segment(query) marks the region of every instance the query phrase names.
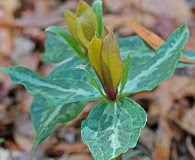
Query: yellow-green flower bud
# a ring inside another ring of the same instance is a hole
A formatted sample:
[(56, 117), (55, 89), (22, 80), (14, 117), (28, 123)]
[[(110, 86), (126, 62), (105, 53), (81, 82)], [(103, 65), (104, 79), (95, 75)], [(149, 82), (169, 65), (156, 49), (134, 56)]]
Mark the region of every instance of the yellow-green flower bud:
[(67, 26), (67, 27), (70, 32), (72, 36), (76, 41), (87, 49), (92, 38), (94, 37), (96, 31), (97, 33), (98, 29), (98, 24), (96, 16), (93, 10), (92, 9), (86, 2), (82, 1), (81, 1), (78, 6), (76, 13), (77, 14), (74, 14), (68, 10), (64, 13)]
[(107, 96), (110, 100), (114, 100), (117, 98), (118, 92), (118, 86), (120, 82), (122, 76), (123, 68), (123, 64), (122, 60), (120, 56), (119, 48), (116, 40), (112, 32), (109, 32), (105, 27), (103, 34), (102, 39), (101, 39), (96, 36), (95, 35), (89, 45), (88, 52), (90, 62), (101, 82), (105, 92)]

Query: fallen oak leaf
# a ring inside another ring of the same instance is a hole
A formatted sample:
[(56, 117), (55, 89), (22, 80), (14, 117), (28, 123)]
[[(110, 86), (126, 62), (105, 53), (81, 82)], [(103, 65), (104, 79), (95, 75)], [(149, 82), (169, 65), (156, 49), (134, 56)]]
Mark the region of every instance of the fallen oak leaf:
[(154, 150), (153, 156), (153, 160), (168, 160), (170, 157), (171, 147), (171, 143), (173, 136), (172, 131), (171, 133), (171, 129), (166, 118), (161, 117), (159, 121), (159, 125), (157, 130), (156, 133), (156, 137), (154, 145), (155, 145)]
[(15, 22), (1, 21), (0, 24), (0, 28), (9, 29), (13, 29), (22, 30), (26, 27), (19, 24), (13, 23)]
[(181, 120), (179, 119), (173, 119), (174, 122), (184, 130), (188, 132), (194, 136), (195, 136), (195, 124), (193, 120), (192, 119), (194, 118), (195, 114), (195, 107), (194, 105), (192, 109), (190, 109), (184, 113), (184, 115)]
[[(131, 19), (129, 19), (128, 22), (132, 29), (146, 42), (149, 46), (155, 50), (157, 50), (161, 45), (165, 43), (165, 41), (160, 37), (156, 34), (151, 31), (140, 24)], [(182, 61), (180, 62), (195, 64), (195, 61), (193, 61), (184, 56), (183, 55), (180, 61)]]

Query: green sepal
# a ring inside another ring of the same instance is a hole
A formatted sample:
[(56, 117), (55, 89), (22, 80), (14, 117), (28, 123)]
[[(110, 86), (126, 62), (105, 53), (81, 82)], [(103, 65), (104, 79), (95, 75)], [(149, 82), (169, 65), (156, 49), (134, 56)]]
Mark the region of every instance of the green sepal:
[(119, 96), (122, 94), (123, 90), (125, 87), (126, 83), (127, 83), (130, 71), (130, 53), (128, 53), (127, 57), (124, 64), (124, 67), (123, 71), (120, 85), (120, 89)]
[(102, 0), (95, 0), (93, 4), (92, 3), (92, 8), (95, 13), (96, 17), (97, 17), (98, 25), (98, 34), (101, 38), (102, 35), (102, 32), (104, 27), (102, 19), (103, 15), (102, 4)]

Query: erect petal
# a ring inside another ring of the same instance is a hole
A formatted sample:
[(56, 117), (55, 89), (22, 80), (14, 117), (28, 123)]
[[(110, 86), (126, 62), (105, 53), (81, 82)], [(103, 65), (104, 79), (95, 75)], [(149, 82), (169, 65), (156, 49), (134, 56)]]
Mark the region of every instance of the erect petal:
[(86, 28), (82, 26), (84, 26), (82, 21), (80, 20), (82, 19), (77, 19), (75, 25), (75, 29), (76, 27), (75, 32), (76, 33), (81, 45), (82, 45), (86, 48), (90, 47), (89, 46), (90, 41), (88, 40), (84, 33), (84, 32), (86, 29)]
[(78, 9), (77, 7), (76, 15), (80, 24), (82, 27), (83, 33), (88, 41), (90, 42), (91, 40), (94, 36), (96, 31), (98, 31), (98, 25), (97, 18), (93, 10), (92, 9), (86, 2), (82, 1), (79, 4)]
[(100, 59), (101, 47), (102, 43), (100, 39), (96, 36), (94, 36), (94, 37), (91, 41), (89, 45), (88, 52), (89, 59), (91, 64), (100, 80), (102, 84), (104, 83), (103, 80), (102, 72), (100, 64)]
[(109, 32), (105, 27), (104, 29), (102, 37), (102, 39), (100, 39), (96, 36), (93, 38), (89, 46), (88, 51), (89, 59), (91, 63), (102, 84), (104, 89), (107, 96), (110, 100), (114, 100), (117, 98), (118, 90), (118, 86), (120, 82), (122, 76), (123, 68), (123, 64), (122, 59), (121, 59), (118, 45), (113, 33), (109, 33)]
[(65, 10), (64, 14), (67, 27), (71, 34), (74, 39), (79, 43), (80, 43), (80, 39), (79, 41), (78, 37), (75, 32), (75, 27), (76, 15), (75, 15), (71, 12), (69, 10)]
[(104, 82), (104, 84), (106, 87), (106, 89), (108, 89), (111, 91), (116, 91), (117, 89), (122, 76), (123, 68), (123, 64), (120, 54), (119, 48), (116, 40), (113, 34), (114, 33), (108, 33), (103, 39), (102, 44), (102, 48), (100, 56), (100, 62), (102, 70)]

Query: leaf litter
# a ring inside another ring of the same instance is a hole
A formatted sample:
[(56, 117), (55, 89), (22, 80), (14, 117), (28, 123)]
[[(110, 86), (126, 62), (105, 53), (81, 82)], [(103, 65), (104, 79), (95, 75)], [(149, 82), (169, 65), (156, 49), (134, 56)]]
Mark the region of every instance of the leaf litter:
[[(176, 73), (180, 73), (180, 76), (175, 75), (158, 86), (152, 91), (142, 92), (133, 95), (132, 98), (142, 105), (147, 112), (148, 116), (148, 121), (147, 126), (143, 130), (136, 149), (141, 150), (143, 154), (135, 156), (138, 160), (147, 157), (150, 159), (184, 159), (188, 160), (195, 158), (195, 125), (194, 121), (195, 111), (195, 66), (193, 65), (191, 69), (177, 70)], [(54, 66), (40, 60), (40, 56), (43, 51), (45, 36), (43, 29), (50, 25), (58, 25), (66, 28), (63, 19), (63, 7), (75, 10), (78, 0), (70, 1), (72, 0), (63, 1), (55, 0), (45, 3), (43, 0), (34, 2), (26, 0), (22, 3), (16, 0), (12, 4), (10, 0), (5, 2), (0, 2), (0, 43), (1, 47), (0, 52), (0, 66), (21, 65), (36, 71), (42, 75), (47, 75)], [(150, 30), (158, 34), (161, 38), (165, 40), (175, 28), (187, 20), (190, 28), (191, 36), (186, 48), (195, 50), (194, 44), (195, 34), (195, 18), (194, 5), (186, 0), (176, 0), (163, 2), (159, 0), (158, 1), (152, 0), (143, 1), (127, 0), (113, 2), (109, 0), (104, 0), (104, 23), (110, 28), (114, 30), (117, 36), (126, 36), (135, 34), (134, 29), (130, 28), (129, 18), (141, 24)], [(34, 135), (30, 119), (29, 108), (32, 99), (32, 95), (28, 94), (22, 86), (12, 84), (8, 77), (0, 73), (0, 138), (4, 138), (5, 140), (0, 147), (1, 160), (5, 160), (16, 157), (19, 159), (29, 159), (30, 155), (30, 150)], [(37, 157), (47, 158), (52, 157), (70, 160), (83, 159), (92, 159), (88, 148), (81, 142), (80, 135), (80, 124), (87, 116), (94, 104), (91, 102), (77, 118), (77, 119), (67, 124), (57, 127), (55, 132), (39, 147), (40, 149)], [(26, 44), (31, 41), (33, 49), (24, 50), (19, 47), (18, 60), (13, 60), (16, 50), (13, 46), (15, 38), (20, 37), (26, 39), (21, 43)], [(172, 10), (170, 3), (177, 7)], [(13, 154), (10, 153), (14, 150)]]

